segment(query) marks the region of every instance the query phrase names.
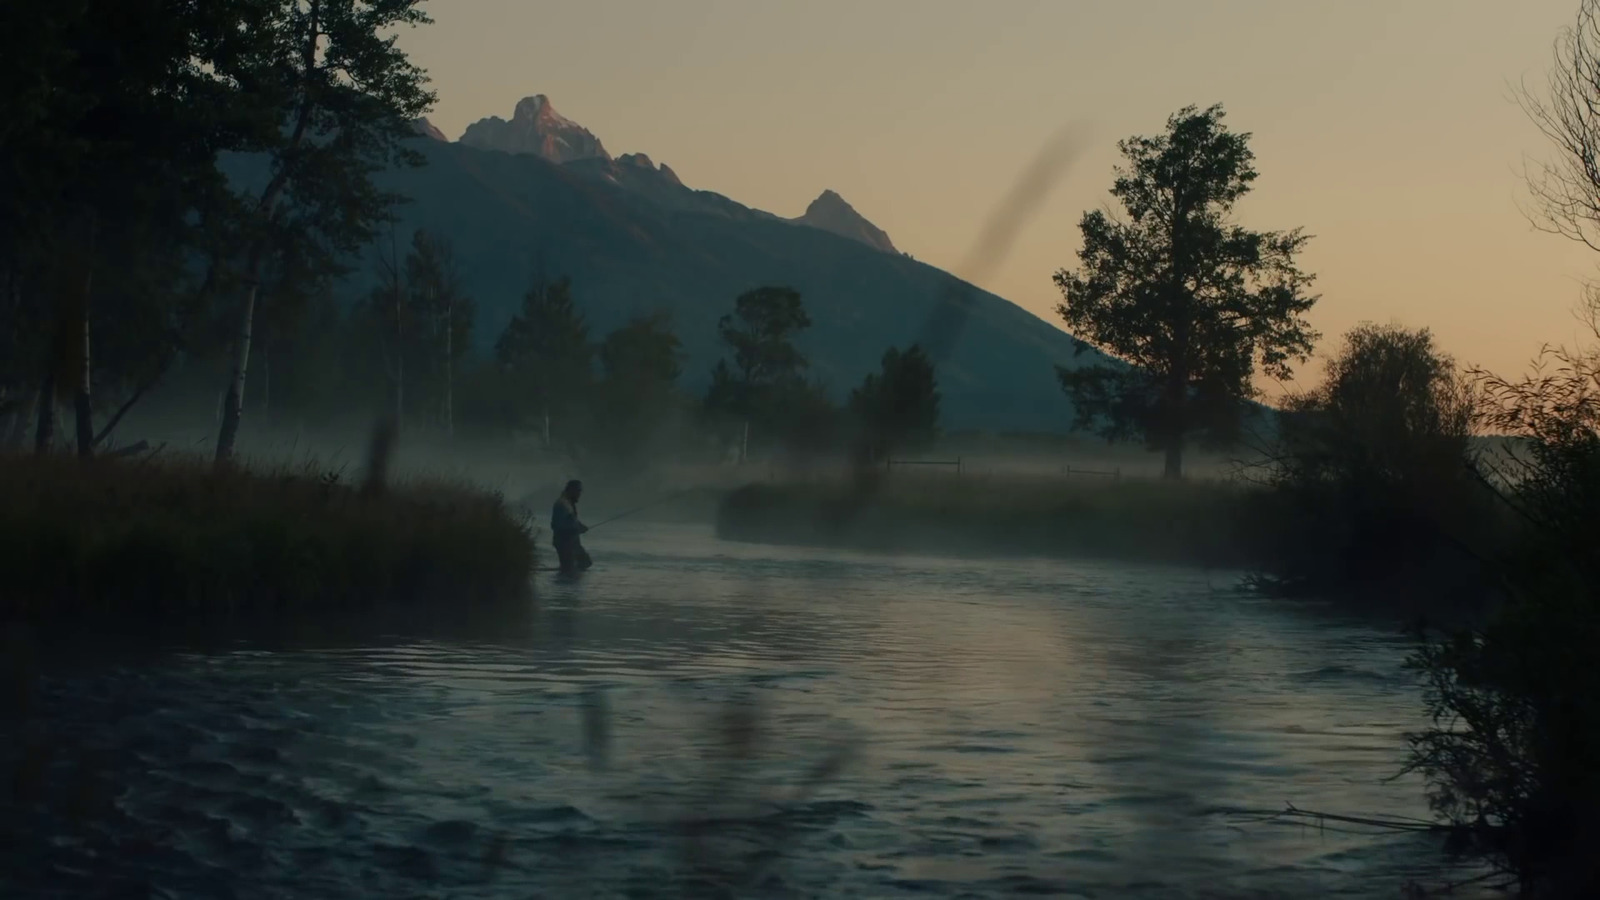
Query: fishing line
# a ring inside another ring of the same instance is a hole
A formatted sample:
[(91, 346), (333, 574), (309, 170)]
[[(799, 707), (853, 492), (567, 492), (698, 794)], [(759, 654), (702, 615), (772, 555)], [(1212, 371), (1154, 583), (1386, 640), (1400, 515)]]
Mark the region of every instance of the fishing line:
[(590, 531), (602, 526), (634, 514), (663, 504), (672, 500), (687, 495), (699, 488), (686, 488), (653, 501), (612, 516), (588, 527)]

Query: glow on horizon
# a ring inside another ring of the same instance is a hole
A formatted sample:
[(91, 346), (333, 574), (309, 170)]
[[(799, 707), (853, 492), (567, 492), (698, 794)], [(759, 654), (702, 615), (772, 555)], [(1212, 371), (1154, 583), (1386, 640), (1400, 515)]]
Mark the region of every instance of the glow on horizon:
[(1069, 122), (1088, 128), (1088, 147), (982, 286), (1059, 325), (1052, 273), (1076, 262), (1078, 216), (1105, 203), (1121, 137), (1159, 132), (1168, 114), (1187, 104), (1224, 103), (1232, 128), (1251, 132), (1261, 177), (1240, 212), (1247, 225), (1275, 229), (1302, 227), (1314, 237), (1304, 259), (1323, 298), (1311, 316), (1327, 346), (1361, 320), (1428, 326), (1457, 359), (1518, 373), (1541, 345), (1582, 339), (1572, 312), (1599, 258), (1567, 240), (1533, 231), (1523, 212), (1522, 160), (1552, 152), (1509, 96), (1519, 80), (1541, 89), (1557, 31), (1574, 19), (1578, 0), (1348, 0), (1334, 5), (1252, 0), (1123, 4), (1062, 0), (673, 0), (587, 0), (583, 3), (459, 0), (428, 5), (437, 23), (401, 38), (441, 95), (431, 119), (452, 139), (479, 117), (509, 115), (518, 98), (544, 92), (560, 112), (594, 131), (612, 153), (641, 152), (670, 165), (687, 183), (781, 215), (798, 215), (823, 188), (834, 189), (917, 259), (957, 272), (990, 212), (1047, 140)]

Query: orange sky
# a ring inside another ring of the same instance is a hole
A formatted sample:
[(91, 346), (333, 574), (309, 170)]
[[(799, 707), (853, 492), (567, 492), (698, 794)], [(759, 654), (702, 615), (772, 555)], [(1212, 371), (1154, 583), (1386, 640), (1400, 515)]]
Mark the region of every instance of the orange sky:
[(1136, 4), (1075, 0), (437, 0), (429, 6), (438, 23), (403, 39), (418, 62), (431, 70), (441, 101), (431, 118), (452, 138), (483, 115), (508, 116), (519, 97), (544, 92), (560, 112), (594, 130), (612, 153), (643, 152), (672, 166), (685, 182), (782, 215), (798, 215), (823, 188), (833, 188), (919, 260), (956, 270), (990, 211), (1052, 134), (1071, 122), (1087, 128), (1090, 145), (1023, 231), (1008, 260), (981, 285), (1055, 322), (1052, 272), (1076, 261), (1078, 216), (1105, 201), (1118, 138), (1161, 130), (1167, 114), (1186, 104), (1225, 103), (1232, 128), (1253, 132), (1261, 177), (1241, 213), (1248, 225), (1274, 229), (1302, 226), (1315, 237), (1304, 258), (1322, 296), (1312, 320), (1329, 338), (1366, 319), (1429, 326), (1459, 360), (1519, 371), (1542, 343), (1578, 340), (1573, 308), (1600, 258), (1560, 238), (1533, 232), (1518, 206), (1527, 196), (1520, 174), (1524, 155), (1548, 153), (1542, 139), (1509, 97), (1512, 82), (1542, 83), (1556, 34), (1575, 14), (1578, 0), (1145, 0)]

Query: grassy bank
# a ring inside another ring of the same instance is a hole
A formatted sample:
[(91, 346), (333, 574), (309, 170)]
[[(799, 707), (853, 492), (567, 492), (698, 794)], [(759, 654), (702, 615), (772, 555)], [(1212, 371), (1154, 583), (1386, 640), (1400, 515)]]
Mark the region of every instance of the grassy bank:
[(535, 552), (527, 528), (498, 496), (451, 484), (412, 482), (369, 491), (313, 469), (219, 472), (200, 460), (92, 460), (0, 456), (0, 615), (9, 617), (95, 613), (149, 614), (322, 608), (355, 609), (428, 600), (451, 602), (518, 595), (526, 590)]
[(1256, 565), (1271, 543), (1260, 510), (1266, 499), (1255, 488), (1224, 481), (1189, 481), (1176, 484), (1142, 480), (1065, 479), (1042, 477), (959, 477), (895, 473), (864, 486), (845, 482), (754, 484), (729, 492), (718, 509), (717, 534), (725, 539), (848, 547), (894, 552), (944, 552), (1030, 556), (1084, 556), (1232, 568)]

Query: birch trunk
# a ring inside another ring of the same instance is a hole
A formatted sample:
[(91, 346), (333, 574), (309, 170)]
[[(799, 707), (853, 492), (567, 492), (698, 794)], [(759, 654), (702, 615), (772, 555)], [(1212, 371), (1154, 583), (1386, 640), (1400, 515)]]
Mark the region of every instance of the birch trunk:
[[(235, 356), (232, 373), (223, 403), (221, 421), (215, 454), (215, 463), (226, 464), (233, 458), (238, 430), (242, 419), (243, 403), (253, 331), (253, 317), (259, 288), (257, 275), (252, 273), (245, 297), (235, 344)], [(252, 268), (259, 270), (259, 263)]]
[(445, 351), (445, 375), (444, 408), (445, 429), (447, 439), (453, 438), (453, 301), (446, 304)]
[(91, 386), (92, 372), (90, 299), (92, 295), (94, 234), (91, 224), (90, 255), (85, 273), (81, 303), (81, 357), (75, 401), (75, 409), (78, 456), (83, 459), (92, 458), (95, 441), (92, 417), (92, 401)]
[(92, 415), (91, 377), (92, 369), (90, 330), (90, 321), (86, 303), (82, 321), (82, 364), (80, 368), (75, 399), (75, 409), (77, 448), (79, 457), (85, 460), (93, 456), (94, 438)]
[[(394, 428), (398, 431), (401, 427), (404, 405), (404, 350), (402, 288), (397, 273), (393, 285), (396, 328), (395, 363), (395, 395)], [(396, 264), (398, 273), (398, 260)]]
[(46, 371), (39, 390), (37, 426), (35, 436), (35, 452), (42, 455), (49, 452), (54, 441), (55, 431), (55, 415), (56, 403), (55, 399), (56, 381), (53, 365)]
[[(242, 416), (254, 316), (267, 248), (262, 237), (252, 238), (246, 269), (246, 290), (236, 337), (234, 364), (225, 398), (215, 455), (216, 464), (223, 465), (231, 461)], [(320, 37), (320, 0), (311, 0), (302, 59), (304, 83), (302, 87), (295, 128), (283, 152), (292, 154), (303, 144), (315, 107), (311, 91), (317, 67), (317, 48)], [(287, 185), (287, 172), (280, 168), (263, 191), (255, 213), (260, 222), (270, 222), (275, 215), (278, 202)]]

